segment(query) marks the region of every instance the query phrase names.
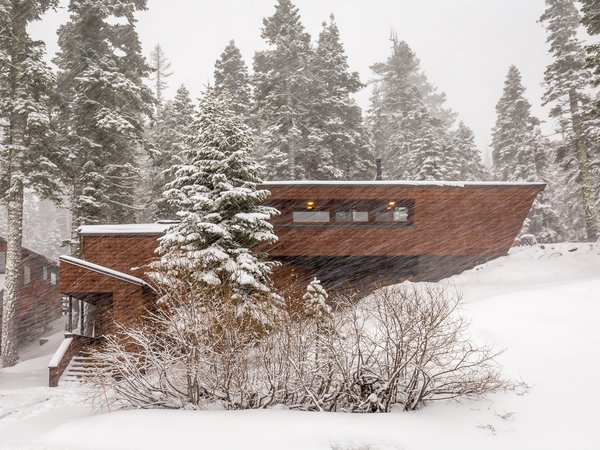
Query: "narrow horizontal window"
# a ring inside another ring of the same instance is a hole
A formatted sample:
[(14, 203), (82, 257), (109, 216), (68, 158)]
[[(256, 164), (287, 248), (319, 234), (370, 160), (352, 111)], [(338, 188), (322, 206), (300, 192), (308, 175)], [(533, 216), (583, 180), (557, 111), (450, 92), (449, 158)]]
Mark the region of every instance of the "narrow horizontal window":
[(384, 210), (377, 211), (375, 219), (378, 222), (407, 222), (409, 213), (408, 207), (397, 207), (389, 208), (389, 207)]
[(369, 215), (368, 211), (336, 211), (336, 222), (341, 223), (364, 222), (369, 222)]
[(330, 223), (330, 215), (329, 211), (293, 211), (293, 221), (297, 223)]

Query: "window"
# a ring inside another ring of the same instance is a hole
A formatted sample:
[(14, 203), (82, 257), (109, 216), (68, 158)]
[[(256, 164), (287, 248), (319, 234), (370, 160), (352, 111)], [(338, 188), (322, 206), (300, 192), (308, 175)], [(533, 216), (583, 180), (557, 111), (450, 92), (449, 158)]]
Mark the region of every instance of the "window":
[(383, 209), (377, 210), (375, 217), (376, 222), (409, 222), (409, 206), (396, 206), (396, 202), (389, 202), (387, 206)]
[(29, 266), (24, 266), (24, 284), (28, 285), (31, 281), (31, 270)]
[(353, 210), (351, 211), (336, 211), (336, 222), (340, 223), (365, 222), (369, 222), (369, 215), (368, 211), (357, 211)]
[(0, 273), (4, 273), (5, 272), (6, 264), (6, 252), (0, 252)]
[(293, 222), (300, 223), (329, 223), (330, 219), (330, 215), (329, 211), (293, 211)]
[(44, 281), (48, 280), (48, 270), (46, 266), (42, 266), (42, 278)]
[(56, 273), (52, 272), (50, 274), (50, 281), (52, 285), (56, 285), (57, 283), (57, 277)]

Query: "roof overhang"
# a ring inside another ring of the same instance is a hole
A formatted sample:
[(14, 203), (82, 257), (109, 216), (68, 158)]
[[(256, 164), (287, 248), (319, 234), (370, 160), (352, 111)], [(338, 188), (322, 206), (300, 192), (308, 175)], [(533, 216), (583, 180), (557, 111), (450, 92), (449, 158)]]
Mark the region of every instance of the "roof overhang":
[(96, 264), (81, 259), (66, 255), (61, 255), (59, 259), (61, 263), (64, 262), (81, 268), (99, 273), (126, 282), (138, 285), (142, 287), (150, 287), (150, 285), (140, 278), (121, 272)]

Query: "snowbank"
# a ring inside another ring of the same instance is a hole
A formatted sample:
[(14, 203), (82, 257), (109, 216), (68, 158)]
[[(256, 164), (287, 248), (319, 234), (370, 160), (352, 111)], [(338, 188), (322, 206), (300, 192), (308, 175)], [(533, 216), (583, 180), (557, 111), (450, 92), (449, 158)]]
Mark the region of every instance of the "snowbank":
[[(465, 293), (463, 313), (471, 318), (473, 338), (507, 349), (501, 357), (506, 375), (524, 381), (528, 386), (475, 402), (434, 404), (414, 413), (395, 412), (387, 415), (359, 415), (297, 412), (284, 410), (252, 411), (129, 411), (95, 415), (75, 401), (73, 390), (32, 387), (19, 389), (19, 398), (8, 396), (16, 412), (2, 419), (6, 394), (3, 383), (7, 370), (0, 371), (0, 448), (103, 449), (136, 449), (193, 448), (263, 450), (399, 449), (420, 450), (441, 448), (462, 450), (499, 449), (598, 449), (597, 406), (600, 402), (600, 386), (597, 375), (600, 368), (600, 328), (596, 323), (600, 313), (600, 245), (563, 244), (514, 249), (509, 256), (495, 260), (447, 280)], [(27, 361), (9, 371), (27, 373)], [(42, 398), (62, 391), (44, 402), (30, 406), (31, 401)]]

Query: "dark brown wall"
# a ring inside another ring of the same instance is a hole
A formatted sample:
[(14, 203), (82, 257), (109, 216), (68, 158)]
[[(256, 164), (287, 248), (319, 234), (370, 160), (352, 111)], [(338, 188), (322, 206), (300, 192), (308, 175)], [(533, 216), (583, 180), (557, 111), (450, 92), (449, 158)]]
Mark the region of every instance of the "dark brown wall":
[(142, 276), (145, 270), (143, 266), (147, 264), (156, 257), (155, 251), (158, 246), (157, 240), (161, 235), (85, 235), (81, 237), (82, 241), (82, 257), (87, 261), (125, 273), (132, 274), (136, 276)]
[[(58, 282), (58, 266), (42, 256), (23, 248), (23, 259), (19, 284), (19, 303), (17, 313), (18, 330), (19, 342), (26, 342), (38, 338), (45, 332), (48, 324), (61, 316), (62, 305)], [(24, 284), (24, 267), (29, 267), (31, 280), (28, 284)], [(6, 252), (6, 241), (0, 238), (0, 252)], [(51, 272), (57, 276), (56, 284), (51, 284)], [(43, 279), (43, 267), (47, 268), (47, 278)]]
[[(153, 297), (147, 288), (71, 264), (65, 261), (61, 261), (60, 272), (60, 290), (65, 294), (83, 298), (91, 303), (101, 302), (105, 304), (106, 294), (111, 294), (112, 302), (107, 310), (110, 314), (111, 318), (122, 324), (130, 324), (139, 319), (143, 311), (152, 305)], [(109, 326), (104, 324), (105, 331), (114, 331), (105, 329)]]
[(342, 224), (300, 225), (291, 223), (291, 212), (285, 213), (273, 222), (280, 241), (273, 246), (260, 248), (275, 257), (310, 256), (411, 256), (422, 255), (445, 256), (492, 256), (505, 254), (512, 244), (522, 225), (541, 186), (413, 187), (400, 186), (362, 187), (313, 186), (309, 188), (300, 186), (287, 187), (266, 185), (271, 192), (270, 201), (285, 200), (310, 200), (318, 203), (320, 199), (350, 199), (415, 200), (413, 222), (411, 226), (388, 225), (346, 225)]

